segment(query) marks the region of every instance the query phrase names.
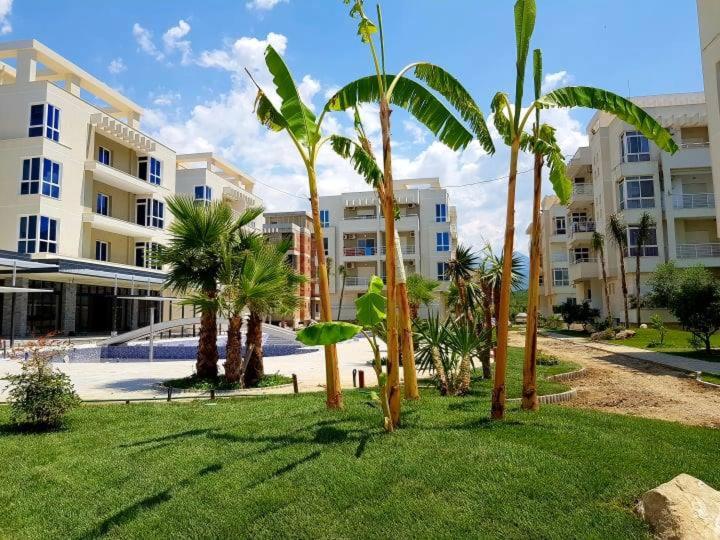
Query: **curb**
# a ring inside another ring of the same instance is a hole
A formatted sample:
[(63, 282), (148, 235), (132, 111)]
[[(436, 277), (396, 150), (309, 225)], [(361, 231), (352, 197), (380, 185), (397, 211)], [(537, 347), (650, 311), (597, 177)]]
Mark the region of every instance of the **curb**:
[(545, 380), (551, 381), (558, 382), (575, 380), (583, 377), (587, 374), (587, 369), (583, 367), (584, 368), (574, 371), (547, 376)]
[[(561, 393), (545, 395), (538, 396), (538, 400), (540, 404), (551, 404), (565, 402), (569, 401), (576, 397), (578, 390), (572, 389)], [(522, 398), (512, 398), (507, 400), (508, 403), (520, 403), (522, 400)]]
[(700, 374), (697, 374), (695, 380), (703, 386), (709, 388), (720, 389), (720, 384), (717, 384), (705, 381), (701, 379)]
[[(266, 387), (261, 387), (241, 389), (231, 390), (215, 390), (214, 392), (215, 396), (221, 396), (225, 397), (249, 395), (265, 395), (266, 391), (272, 389), (293, 389), (293, 383), (287, 383), (285, 384), (277, 385)], [(210, 394), (210, 390), (201, 390), (189, 388), (184, 389), (166, 386), (162, 383), (155, 383), (151, 387), (165, 393), (169, 390), (172, 390), (172, 394), (197, 394), (197, 397), (202, 397)]]

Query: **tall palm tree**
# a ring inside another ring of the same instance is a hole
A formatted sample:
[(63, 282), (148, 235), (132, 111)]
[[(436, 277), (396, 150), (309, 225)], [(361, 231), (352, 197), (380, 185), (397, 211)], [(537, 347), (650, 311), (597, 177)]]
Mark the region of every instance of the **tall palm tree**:
[(472, 276), (478, 264), (478, 256), (470, 246), (459, 245), (456, 250), (455, 254), (448, 263), (447, 271), (447, 275), (453, 282), (457, 288), (459, 299), (456, 314), (458, 315), (463, 314), (471, 324), (473, 321), (473, 312), (468, 299), (467, 283)]
[[(354, 81), (339, 90), (330, 100), (329, 107), (333, 110), (344, 110), (356, 107), (362, 103), (379, 103), (383, 152), (383, 181), (384, 189), (381, 200), (385, 222), (387, 273), (388, 381), (389, 400), (392, 422), (398, 426), (400, 418), (400, 396), (398, 351), (397, 296), (396, 284), (394, 204), (390, 124), (391, 104), (404, 108), (437, 136), (439, 140), (454, 150), (466, 147), (476, 135), (481, 146), (491, 153), (495, 149), (482, 113), (469, 94), (454, 77), (438, 66), (425, 62), (411, 63), (395, 75), (387, 74), (381, 12), (378, 5), (378, 25), (370, 20), (364, 11), (363, 0), (345, 0), (345, 4), (352, 4), (350, 15), (358, 19), (358, 33), (363, 43), (368, 44), (374, 67), (375, 74)], [(437, 97), (423, 85), (406, 76), (412, 71), (415, 76), (444, 97), (459, 113), (470, 129), (457, 119)], [(379, 37), (379, 51), (374, 42), (376, 33)]]
[(439, 287), (440, 283), (436, 280), (430, 279), (414, 272), (407, 277), (407, 291), (412, 320), (418, 319), (419, 313), (419, 309), (420, 305), (428, 306), (435, 298), (435, 290)]
[(647, 212), (643, 212), (638, 223), (637, 227), (633, 228), (631, 232), (632, 237), (630, 244), (630, 248), (635, 250), (636, 267), (635, 278), (636, 322), (638, 326), (641, 324), (641, 302), (640, 279), (640, 273), (641, 257), (643, 256), (644, 248), (648, 243), (651, 238), (651, 235), (656, 225), (655, 219)]
[(610, 217), (608, 224), (608, 235), (618, 248), (621, 281), (623, 300), (625, 323), (625, 327), (629, 329), (628, 293), (624, 259), (626, 255), (628, 246), (627, 226), (623, 220), (619, 215), (614, 213)]
[(340, 296), (339, 300), (338, 311), (336, 319), (341, 320), (343, 300), (345, 287), (346, 284), (347, 272), (345, 265), (339, 265), (337, 268), (337, 273), (342, 277)]
[(597, 231), (593, 233), (591, 241), (591, 249), (598, 254), (600, 260), (604, 295), (607, 308), (607, 316), (608, 322), (612, 320), (610, 304), (609, 285), (607, 279), (604, 248), (605, 238), (603, 234)]
[[(554, 90), (532, 102), (529, 107), (523, 107), (523, 96), (526, 66), (536, 15), (536, 0), (517, 0), (514, 7), (516, 43), (516, 85), (513, 107), (507, 94), (500, 92), (495, 95), (492, 102), (493, 119), (498, 132), (510, 149), (510, 161), (508, 181), (504, 251), (504, 276), (510, 276), (515, 230), (515, 195), (519, 154), (529, 136), (525, 129), (528, 121), (538, 108), (564, 107), (585, 107), (605, 111), (632, 125), (664, 150), (673, 153), (678, 149), (671, 135), (650, 116), (631, 102), (611, 92), (591, 87), (565, 87)], [(496, 365), (492, 396), (491, 417), (495, 419), (504, 419), (506, 392), (505, 383), (507, 364), (509, 317), (511, 286), (510, 279), (504, 279), (501, 286), (498, 319)]]
[[(234, 221), (232, 209), (226, 204), (218, 202), (207, 204), (197, 204), (190, 196), (172, 196), (167, 201), (168, 208), (174, 218), (168, 230), (170, 238), (166, 246), (161, 247), (156, 255), (158, 263), (169, 267), (165, 286), (181, 294), (193, 291), (200, 291), (206, 298), (215, 299), (218, 291), (218, 276), (221, 270), (224, 256), (223, 248), (229, 236), (250, 223), (262, 213), (262, 208), (249, 209)], [(201, 316), (196, 367), (196, 374), (202, 378), (216, 378), (218, 373), (218, 362), (216, 309), (209, 303), (201, 312)]]
[[(282, 58), (272, 46), (268, 46), (265, 52), (265, 59), (268, 69), (272, 75), (276, 90), (281, 99), (281, 105), (279, 111), (259, 85), (256, 100), (256, 114), (263, 125), (276, 132), (285, 131), (298, 151), (307, 172), (315, 243), (318, 265), (318, 276), (320, 288), (321, 312), (321, 320), (329, 323), (332, 319), (327, 263), (323, 243), (323, 232), (320, 220), (316, 165), (319, 149), (328, 139), (322, 137), (321, 127), (327, 108), (316, 118), (312, 111), (303, 102), (290, 72)], [(342, 408), (342, 394), (336, 344), (325, 345), (326, 381), (326, 401), (328, 408)]]

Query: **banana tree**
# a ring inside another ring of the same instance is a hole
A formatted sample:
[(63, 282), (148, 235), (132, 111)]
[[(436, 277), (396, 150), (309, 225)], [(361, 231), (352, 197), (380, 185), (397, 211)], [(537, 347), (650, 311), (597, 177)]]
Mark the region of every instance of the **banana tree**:
[(529, 120), (538, 109), (553, 108), (585, 107), (599, 110), (612, 114), (634, 127), (668, 153), (678, 151), (670, 133), (638, 106), (616, 94), (601, 89), (583, 86), (559, 88), (535, 99), (527, 108), (523, 108), (523, 94), (527, 59), (536, 17), (536, 0), (517, 0), (514, 7), (516, 43), (516, 86), (513, 106), (507, 94), (500, 92), (495, 95), (492, 101), (495, 125), (504, 141), (510, 148), (510, 159), (508, 180), (503, 275), (509, 278), (502, 280), (498, 318), (496, 365), (492, 396), (491, 417), (495, 419), (504, 419), (506, 392), (505, 383), (507, 364), (510, 297), (511, 291), (510, 275), (515, 231), (515, 199), (518, 159), (523, 143), (527, 138), (526, 127)]
[[(398, 356), (397, 294), (396, 285), (394, 203), (390, 125), (391, 104), (405, 109), (437, 136), (439, 140), (454, 150), (465, 148), (476, 136), (485, 151), (492, 152), (494, 148), (483, 114), (470, 95), (454, 77), (438, 66), (425, 62), (417, 62), (410, 64), (394, 75), (388, 74), (385, 63), (385, 46), (383, 36), (381, 10), (377, 8), (378, 21), (377, 25), (367, 17), (362, 0), (344, 0), (346, 4), (352, 4), (350, 15), (358, 20), (358, 33), (363, 43), (368, 45), (372, 59), (375, 73), (352, 82), (339, 90), (330, 100), (329, 109), (338, 111), (356, 107), (363, 103), (378, 103), (382, 137), (383, 179), (384, 191), (381, 199), (385, 222), (388, 318), (388, 356), (390, 400), (390, 407), (393, 424), (399, 422), (400, 408), (399, 368)], [(455, 108), (468, 127), (451, 112), (446, 106), (429, 88), (437, 92)], [(411, 73), (428, 87), (408, 77)], [(375, 42), (375, 33), (379, 39), (379, 54)]]

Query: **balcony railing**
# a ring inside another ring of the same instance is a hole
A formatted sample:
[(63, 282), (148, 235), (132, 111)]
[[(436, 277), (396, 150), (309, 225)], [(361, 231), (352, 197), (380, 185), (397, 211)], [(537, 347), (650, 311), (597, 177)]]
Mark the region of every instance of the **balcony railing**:
[[(416, 251), (414, 245), (407, 245), (405, 246), (401, 246), (401, 251), (403, 255), (414, 255)], [(381, 255), (385, 255), (385, 247), (383, 246), (379, 248), (379, 254)]]
[(347, 276), (345, 279), (346, 286), (369, 286), (369, 278), (367, 277), (351, 276)]
[(714, 193), (697, 193), (695, 194), (677, 194), (673, 196), (673, 207), (676, 209), (711, 208), (715, 207)]
[(573, 187), (573, 196), (584, 195), (593, 195), (593, 188), (592, 184), (588, 184), (582, 183), (584, 184), (575, 184)]
[(571, 228), (571, 234), (580, 233), (595, 232), (596, 228), (596, 225), (594, 221), (584, 221), (582, 222), (578, 222), (572, 223)]
[(374, 256), (377, 252), (377, 248), (373, 247), (347, 247), (349, 248), (344, 248), (343, 252), (345, 256)]
[(566, 262), (568, 261), (568, 257), (567, 253), (553, 253), (551, 258), (552, 262), (560, 262), (558, 263)]
[(680, 146), (680, 147), (684, 149), (695, 148), (702, 148), (709, 147), (710, 145), (709, 141), (702, 141), (698, 142), (682, 142)]
[(572, 256), (570, 259), (570, 264), (572, 265), (576, 264), (589, 263), (595, 263), (599, 260), (595, 257), (589, 256)]
[(677, 258), (690, 259), (708, 258), (715, 257), (720, 257), (720, 243), (702, 243), (698, 244), (677, 244)]
[(375, 219), (378, 217), (377, 216), (373, 214), (374, 215), (346, 215), (342, 218), (345, 220), (362, 220)]

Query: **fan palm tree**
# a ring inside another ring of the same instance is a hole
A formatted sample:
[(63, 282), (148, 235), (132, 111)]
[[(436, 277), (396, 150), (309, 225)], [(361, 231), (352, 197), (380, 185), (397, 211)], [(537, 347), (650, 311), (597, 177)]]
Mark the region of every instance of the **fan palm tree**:
[(346, 284), (347, 272), (345, 265), (340, 265), (336, 268), (339, 275), (340, 275), (342, 280), (341, 284), (341, 288), (337, 315), (336, 319), (341, 320), (343, 300), (345, 287)]
[[(634, 126), (663, 150), (673, 153), (678, 149), (669, 132), (644, 111), (626, 99), (605, 90), (589, 87), (565, 87), (554, 90), (536, 99), (527, 107), (523, 109), (523, 96), (526, 66), (536, 15), (536, 0), (517, 0), (514, 7), (516, 43), (516, 84), (513, 107), (507, 94), (500, 92), (495, 95), (492, 101), (493, 119), (498, 132), (510, 149), (510, 164), (509, 168), (504, 246), (504, 275), (510, 277), (515, 228), (515, 196), (519, 153), (530, 136), (525, 130), (528, 121), (537, 109), (563, 107), (584, 107), (605, 111)], [(504, 279), (501, 284), (498, 320), (496, 363), (492, 397), (491, 416), (494, 420), (504, 418), (506, 393), (505, 382), (507, 363), (511, 279)]]
[[(495, 150), (482, 113), (469, 94), (454, 77), (438, 66), (425, 62), (418, 62), (408, 65), (395, 75), (387, 74), (381, 12), (378, 5), (378, 25), (370, 20), (365, 13), (362, 0), (345, 0), (345, 4), (352, 4), (350, 15), (358, 19), (358, 33), (363, 43), (368, 44), (374, 67), (375, 74), (354, 81), (342, 88), (330, 99), (329, 108), (338, 111), (356, 107), (363, 103), (378, 103), (382, 136), (383, 174), (384, 192), (380, 194), (385, 222), (386, 255), (387, 259), (388, 366), (389, 370), (388, 381), (389, 399), (392, 421), (397, 426), (400, 418), (400, 399), (398, 354), (397, 295), (396, 285), (394, 204), (390, 124), (391, 104), (405, 109), (437, 136), (439, 140), (454, 150), (466, 147), (476, 136), (483, 148), (490, 152)], [(407, 76), (411, 71), (415, 76), (444, 97), (458, 112), (463, 120), (469, 125), (469, 129), (449, 111), (442, 101), (423, 85)], [(379, 54), (374, 42), (375, 34), (379, 34)]]
[[(218, 291), (218, 278), (223, 262), (223, 246), (231, 235), (250, 223), (262, 213), (261, 207), (247, 210), (235, 221), (231, 207), (223, 203), (197, 204), (190, 196), (174, 196), (167, 199), (168, 208), (174, 218), (168, 230), (170, 237), (166, 245), (161, 247), (156, 255), (158, 263), (169, 267), (165, 283), (166, 287), (182, 294), (192, 291), (200, 291), (206, 298), (215, 299)], [(206, 305), (205, 309), (201, 309), (201, 316), (196, 367), (197, 376), (203, 378), (216, 378), (218, 373), (218, 362), (216, 309), (210, 305)]]
[(459, 317), (462, 313), (471, 324), (473, 321), (473, 311), (470, 305), (468, 298), (467, 284), (476, 268), (478, 263), (478, 257), (470, 246), (459, 245), (456, 250), (454, 257), (449, 262), (447, 268), (447, 275), (455, 285), (457, 289), (459, 297), (459, 301), (456, 307), (456, 313)]
[(655, 229), (656, 223), (654, 218), (647, 212), (643, 212), (640, 217), (637, 227), (631, 228), (631, 234), (630, 249), (635, 251), (636, 267), (635, 278), (636, 312), (636, 322), (638, 326), (641, 324), (641, 307), (640, 272), (641, 258), (644, 252), (644, 248), (650, 240)]
[(609, 285), (607, 279), (607, 275), (605, 261), (604, 244), (605, 246), (605, 238), (603, 234), (597, 231), (593, 233), (591, 241), (591, 249), (598, 254), (600, 260), (604, 295), (607, 308), (607, 317), (608, 321), (612, 320), (610, 304)]
[(627, 252), (628, 245), (627, 226), (618, 214), (611, 214), (608, 224), (608, 235), (618, 248), (618, 253), (619, 259), (624, 312), (625, 322), (625, 327), (629, 329), (628, 293), (624, 258)]
[(430, 279), (414, 272), (407, 277), (407, 293), (411, 314), (411, 318), (414, 320), (418, 318), (420, 305), (429, 306), (431, 302), (435, 299), (435, 290), (439, 287), (440, 283), (436, 280)]
[(418, 362), (420, 369), (425, 371), (434, 370), (440, 392), (443, 396), (449, 394), (449, 382), (445, 367), (442, 361), (443, 351), (448, 341), (446, 321), (441, 321), (439, 315), (435, 314), (428, 317), (427, 319), (414, 321), (415, 336), (418, 342)]

